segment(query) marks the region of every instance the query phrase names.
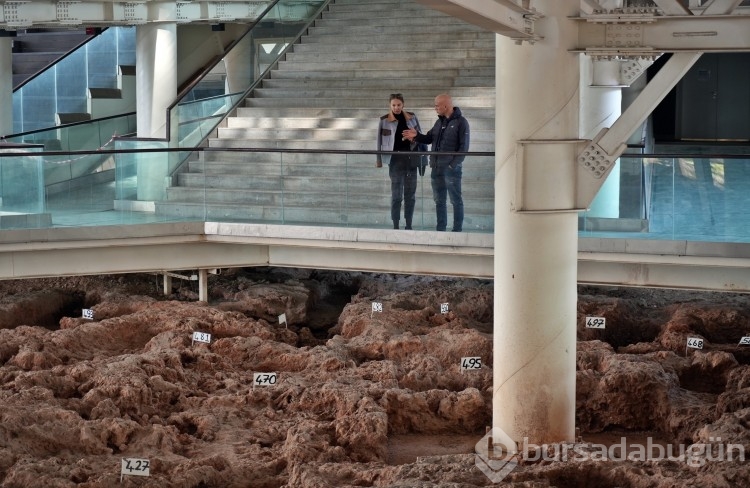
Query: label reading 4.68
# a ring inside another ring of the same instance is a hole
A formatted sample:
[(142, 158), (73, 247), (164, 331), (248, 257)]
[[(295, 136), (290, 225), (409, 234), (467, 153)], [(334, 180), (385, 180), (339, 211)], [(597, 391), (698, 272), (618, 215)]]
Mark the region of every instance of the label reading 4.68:
[(687, 341), (687, 347), (692, 348), (699, 349), (703, 349), (704, 344), (704, 340), (700, 338), (688, 338)]

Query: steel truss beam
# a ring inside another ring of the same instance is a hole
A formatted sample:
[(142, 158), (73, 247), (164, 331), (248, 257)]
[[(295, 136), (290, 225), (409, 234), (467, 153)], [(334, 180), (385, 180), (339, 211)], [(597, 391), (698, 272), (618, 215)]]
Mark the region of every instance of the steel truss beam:
[[(161, 2), (140, 0), (128, 1), (67, 1), (9, 0), (0, 3), (0, 29), (13, 30), (35, 27), (56, 27), (134, 25), (158, 22), (194, 23), (213, 23), (246, 22), (256, 20), (269, 4), (271, 0), (249, 0), (215, 1), (210, 0)], [(285, 3), (279, 7), (279, 17), (283, 20), (298, 20), (307, 16), (311, 4), (301, 1), (293, 3)]]
[(596, 58), (612, 59), (619, 58), (653, 58), (663, 53), (673, 52), (750, 52), (750, 15), (696, 15), (662, 16), (654, 9), (638, 12), (623, 11), (587, 14), (575, 18), (580, 22), (577, 46), (572, 52), (582, 52)]
[(415, 0), (419, 3), (470, 23), (505, 36), (520, 42), (524, 41), (535, 42), (541, 38), (535, 31), (535, 23), (541, 16), (539, 12), (528, 6), (529, 0)]

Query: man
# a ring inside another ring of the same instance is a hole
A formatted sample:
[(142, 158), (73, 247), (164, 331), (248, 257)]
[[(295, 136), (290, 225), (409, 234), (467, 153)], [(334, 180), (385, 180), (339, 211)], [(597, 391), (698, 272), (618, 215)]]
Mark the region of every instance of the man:
[[(450, 95), (442, 94), (435, 98), (434, 105), (438, 118), (432, 129), (426, 134), (421, 134), (415, 129), (403, 130), (402, 137), (424, 144), (432, 144), (432, 153), (449, 152), (469, 152), (470, 132), (469, 123), (462, 115), (460, 108), (454, 106)], [(436, 231), (445, 231), (447, 226), (447, 215), (446, 194), (450, 199), (453, 209), (453, 232), (462, 232), (464, 209), (461, 190), (462, 166), (464, 155), (452, 155), (430, 154), (430, 161), (433, 196), (436, 206), (437, 222)]]

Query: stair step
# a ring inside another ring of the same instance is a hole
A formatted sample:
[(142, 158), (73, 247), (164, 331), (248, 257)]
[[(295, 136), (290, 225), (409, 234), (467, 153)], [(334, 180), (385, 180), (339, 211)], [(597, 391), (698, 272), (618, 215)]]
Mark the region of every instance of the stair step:
[[(344, 172), (366, 168), (373, 171), (379, 171), (379, 168), (373, 169), (376, 158), (376, 154), (347, 154), (331, 152), (319, 152), (315, 153), (301, 152), (233, 150), (209, 148), (200, 153), (202, 160), (193, 160), (189, 164), (200, 164), (201, 161), (208, 166), (212, 164), (222, 164), (235, 165), (239, 167), (256, 168), (252, 171), (263, 171), (263, 174), (269, 174), (267, 168), (263, 168), (263, 164), (271, 166), (273, 174), (282, 174), (289, 169), (297, 167), (308, 167), (317, 169), (323, 167), (335, 168), (339, 171)], [(467, 164), (478, 167), (484, 172), (489, 171), (490, 175), (494, 173), (495, 156), (471, 155), (466, 158)], [(473, 149), (472, 152), (480, 152)]]
[[(279, 178), (309, 178), (314, 177), (339, 178), (343, 177), (350, 178), (382, 178), (387, 176), (387, 169), (375, 167), (375, 155), (370, 155), (366, 160), (357, 162), (350, 161), (347, 165), (333, 164), (313, 164), (267, 163), (256, 161), (239, 164), (225, 161), (193, 162), (189, 163), (189, 173), (178, 174), (178, 179), (196, 176), (196, 180), (185, 179), (180, 181), (191, 182), (191, 186), (206, 184), (205, 178), (236, 178), (240, 180), (248, 177), (261, 179), (265, 178), (269, 181), (268, 185), (276, 185)], [(473, 182), (482, 183), (492, 190), (494, 169), (494, 161), (480, 161), (477, 156), (470, 156), (465, 159), (463, 181), (467, 183)], [(222, 183), (222, 185), (230, 185), (234, 183)]]
[[(389, 67), (382, 69), (338, 69), (331, 71), (314, 71), (298, 69), (291, 63), (285, 70), (274, 70), (270, 75), (270, 79), (287, 79), (291, 78), (298, 79), (369, 79), (388, 80), (392, 83), (394, 79), (400, 80), (407, 79), (412, 75), (425, 76), (423, 72), (416, 73), (412, 68), (397, 68)], [(494, 62), (492, 66), (473, 67), (461, 69), (452, 66), (448, 68), (441, 69), (439, 79), (454, 79), (460, 76), (495, 76)]]
[[(349, 118), (355, 118), (369, 120), (376, 120), (387, 111), (387, 101), (381, 101), (378, 107), (362, 108), (330, 108), (308, 107), (281, 107), (277, 106), (263, 107), (237, 107), (237, 118), (286, 117)], [(495, 107), (468, 107), (457, 104), (461, 109), (464, 115), (472, 120), (480, 118), (495, 120)], [(429, 109), (419, 107), (409, 98), (408, 110), (417, 111), (420, 121), (430, 120), (430, 126), (435, 120), (433, 107), (435, 99), (431, 98), (428, 103)], [(423, 117), (422, 113), (429, 113), (430, 117)]]
[[(380, 90), (387, 84), (391, 84), (392, 80), (370, 78), (348, 79), (327, 79), (323, 80), (313, 79), (279, 78), (264, 79), (261, 84), (262, 88), (286, 89), (293, 88), (315, 88), (322, 87), (330, 89), (337, 88), (343, 89), (350, 88), (373, 90)], [(401, 79), (398, 84), (400, 92), (404, 93), (411, 89), (423, 89), (430, 86), (433, 94), (439, 90), (445, 90), (446, 86), (455, 87), (486, 87), (495, 90), (495, 76), (475, 77), (457, 77), (452, 79), (444, 77), (438, 80), (431, 78), (425, 78)]]
[[(420, 37), (410, 42), (405, 42), (399, 38), (389, 42), (380, 42), (376, 44), (364, 44), (351, 42), (345, 43), (338, 43), (304, 42), (293, 46), (293, 53), (322, 52), (377, 52), (381, 51), (398, 52), (408, 52), (412, 50), (425, 51), (435, 49), (446, 49), (446, 42), (441, 39), (427, 39)], [(449, 47), (453, 49), (481, 49), (487, 51), (495, 50), (495, 37), (491, 34), (483, 38), (452, 41)]]
[(398, 17), (385, 18), (381, 16), (365, 15), (373, 12), (364, 12), (358, 15), (325, 16), (313, 23), (314, 28), (339, 30), (346, 29), (354, 29), (365, 30), (370, 32), (377, 31), (382, 28), (396, 28), (400, 31), (407, 29), (412, 32), (424, 27), (434, 28), (438, 25), (442, 29), (448, 27), (455, 27), (462, 31), (472, 30), (481, 31), (479, 26), (470, 26), (456, 18), (444, 15), (423, 15), (418, 11), (414, 11), (412, 15), (406, 15), (405, 11)]
[[(438, 58), (443, 60), (458, 59), (458, 60), (479, 58), (487, 60), (488, 51), (484, 49), (421, 49), (412, 48), (403, 50), (363, 51), (364, 52), (351, 51), (337, 52), (333, 51), (303, 52), (291, 52), (286, 55), (286, 62), (338, 62), (371, 61), (401, 61), (405, 58), (417, 60), (432, 57)], [(495, 65), (493, 59), (491, 65)]]
[[(302, 43), (319, 44), (342, 44), (346, 43), (350, 44), (354, 43), (359, 44), (362, 40), (361, 28), (359, 32), (347, 32), (318, 30), (314, 35), (308, 34), (302, 38)], [(438, 42), (442, 41), (445, 46), (446, 38), (442, 30), (434, 29), (430, 32), (424, 32), (414, 33), (410, 31), (402, 32), (390, 33), (388, 39), (397, 39), (404, 43), (409, 44), (413, 42)], [(494, 34), (483, 31), (456, 31), (450, 33), (450, 41), (483, 40), (487, 38), (488, 34), (494, 38)]]
[[(372, 144), (374, 150), (377, 131), (376, 121), (364, 121), (360, 126), (360, 130), (343, 130), (335, 128), (331, 129), (317, 128), (270, 128), (266, 129), (252, 128), (218, 128), (218, 138), (226, 140), (231, 139), (263, 139), (270, 140), (279, 139), (302, 142), (315, 141), (328, 142), (330, 148), (331, 143), (336, 143), (347, 138), (351, 140), (364, 141)], [(494, 143), (495, 137), (494, 130), (478, 130), (472, 127), (471, 136), (471, 143), (483, 142), (488, 143)], [(425, 124), (421, 131), (425, 132), (432, 126)], [(373, 130), (363, 130), (369, 126), (374, 126)]]
[[(369, 182), (373, 191), (363, 194), (360, 189), (365, 183), (347, 186), (345, 182), (339, 182), (339, 187), (333, 187), (335, 191), (308, 191), (293, 188), (283, 191), (265, 191), (250, 189), (210, 188), (197, 191), (193, 188), (181, 187), (167, 188), (167, 201), (177, 201), (189, 203), (230, 204), (249, 206), (257, 206), (313, 208), (338, 208), (379, 210), (385, 214), (390, 208), (390, 181), (384, 180), (378, 182)], [(491, 198), (482, 198), (473, 196), (471, 187), (463, 189), (465, 211), (476, 215), (489, 214), (493, 212), (493, 202)], [(417, 201), (434, 209), (430, 185), (427, 181), (417, 191)], [(330, 181), (323, 181), (325, 185)]]
[[(374, 121), (380, 117), (366, 118), (305, 118), (291, 117), (287, 118), (271, 117), (259, 114), (254, 117), (232, 117), (227, 120), (227, 127), (218, 130), (235, 129), (312, 129), (323, 130), (328, 129), (340, 131), (345, 130), (360, 130), (374, 125)], [(485, 131), (494, 132), (495, 118), (472, 118), (470, 125), (472, 129), (472, 133), (476, 131)], [(421, 110), (417, 114), (425, 132), (433, 123), (434, 119), (433, 114), (425, 115), (425, 111)]]
[[(374, 140), (352, 140), (338, 139), (333, 145), (331, 141), (309, 140), (245, 139), (210, 138), (208, 141), (210, 148), (239, 148), (262, 149), (311, 150), (331, 150), (334, 146), (337, 150), (358, 151), (372, 151), (375, 144)], [(494, 150), (494, 143), (471, 142), (471, 151), (476, 152), (490, 152)]]
[[(246, 107), (307, 107), (334, 106), (343, 99), (337, 98), (319, 98), (315, 99), (305, 98), (285, 98), (266, 97), (262, 98), (247, 98), (244, 103)], [(486, 97), (453, 97), (454, 105), (460, 107), (467, 107), (490, 108), (494, 106), (495, 101), (495, 97), (484, 96)], [(375, 98), (349, 98), (345, 100), (352, 106), (363, 108), (378, 108), (381, 112), (387, 103), (382, 101), (382, 95)], [(416, 107), (428, 107), (434, 105), (434, 97), (437, 94), (427, 97), (410, 97), (409, 106), (413, 108)]]
[[(337, 98), (351, 100), (355, 100), (362, 96), (362, 89), (356, 88), (336, 88), (330, 89), (326, 88), (308, 87), (302, 89), (298, 88), (258, 88), (253, 91), (253, 98), (283, 98), (287, 99), (298, 98), (332, 99)], [(494, 101), (495, 95), (495, 87), (455, 87), (451, 91), (454, 100), (465, 99), (474, 101), (490, 99)], [(426, 89), (418, 88), (411, 89), (408, 95), (410, 100), (424, 99), (433, 100), (436, 94), (436, 89), (431, 87)], [(382, 95), (387, 101), (390, 91), (383, 90)]]
[(485, 32), (476, 27), (467, 27), (466, 23), (457, 22), (450, 24), (441, 24), (437, 30), (434, 23), (430, 24), (429, 23), (412, 26), (397, 25), (385, 23), (381, 25), (364, 26), (360, 25), (348, 25), (344, 24), (335, 27), (327, 26), (318, 27), (314, 25), (308, 29), (308, 35), (313, 36), (338, 35), (352, 35), (357, 34), (368, 37), (379, 36), (400, 36), (406, 28), (411, 36), (421, 35), (435, 38), (444, 37), (448, 34), (458, 34), (467, 38), (471, 38), (469, 34), (483, 34)]
[(301, 62), (284, 61), (278, 62), (278, 70), (292, 69), (296, 71), (332, 71), (337, 70), (358, 72), (362, 70), (393, 70), (430, 71), (440, 72), (444, 69), (481, 68), (494, 67), (495, 63), (494, 57), (462, 59), (431, 59), (428, 55), (421, 59), (381, 60), (339, 61), (316, 62), (300, 61)]

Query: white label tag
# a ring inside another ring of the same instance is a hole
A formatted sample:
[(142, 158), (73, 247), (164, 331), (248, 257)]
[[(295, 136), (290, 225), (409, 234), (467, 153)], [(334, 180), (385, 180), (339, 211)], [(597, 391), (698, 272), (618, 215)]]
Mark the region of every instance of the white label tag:
[(253, 382), (254, 386), (274, 386), (277, 382), (277, 373), (274, 372), (270, 373), (262, 373), (256, 372), (253, 376)]
[(93, 309), (82, 309), (82, 318), (92, 320), (94, 319), (94, 313)]
[(449, 310), (449, 303), (441, 303), (440, 306), (440, 310), (441, 314), (447, 314)]
[(285, 313), (283, 313), (278, 316), (278, 323), (281, 324), (283, 323), (288, 325)]
[(750, 345), (750, 336), (746, 336), (742, 337), (739, 343), (739, 345)]
[(482, 368), (481, 357), (462, 357), (461, 359), (460, 368), (462, 372), (466, 370), (477, 370)]
[(150, 476), (149, 468), (150, 464), (148, 459), (128, 458), (122, 458), (121, 463), (121, 475), (142, 476)]
[(585, 328), (601, 329), (605, 329), (606, 319), (603, 317), (599, 317), (587, 316), (585, 320)]
[(197, 332), (197, 331), (192, 333), (192, 340), (195, 342), (210, 343), (211, 341), (211, 334), (202, 332)]
[(704, 341), (703, 339), (699, 338), (688, 338), (687, 341), (687, 347), (692, 348), (699, 349), (703, 349)]
[(382, 313), (383, 311), (383, 306), (381, 302), (372, 302), (372, 304), (371, 317), (372, 317), (374, 313)]

